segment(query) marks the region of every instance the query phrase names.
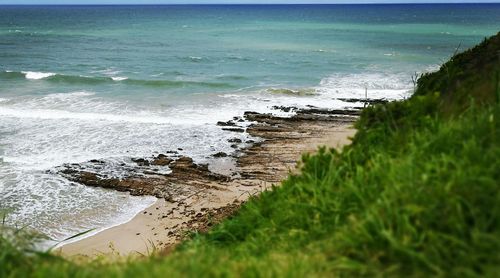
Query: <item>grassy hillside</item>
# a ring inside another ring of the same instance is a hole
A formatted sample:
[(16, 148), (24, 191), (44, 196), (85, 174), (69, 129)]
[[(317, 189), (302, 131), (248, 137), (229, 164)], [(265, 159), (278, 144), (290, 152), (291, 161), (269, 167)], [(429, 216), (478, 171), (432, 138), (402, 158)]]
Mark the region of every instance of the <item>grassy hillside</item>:
[(487, 104), (499, 101), (500, 97), (497, 92), (499, 92), (500, 71), (500, 57), (499, 52), (500, 40), (500, 36), (496, 35), (484, 41), (475, 47), (452, 57), (448, 62), (441, 66), (439, 72), (424, 75), (420, 78), (415, 95), (426, 95), (433, 92), (440, 92), (443, 100), (441, 109), (447, 112), (456, 114), (470, 106), (470, 100), (473, 99), (480, 104)]
[(500, 113), (498, 73), (499, 69), (500, 34), (487, 40), (475, 48), (455, 56), (437, 72), (423, 76), (419, 82), (416, 94), (408, 100), (370, 107), (365, 110), (356, 125), (358, 131), (352, 145), (339, 152), (322, 149), (317, 155), (304, 157), (302, 173), (288, 178), (282, 185), (251, 200), (231, 219), (224, 222), (205, 235), (196, 234), (167, 257), (157, 256), (143, 260), (109, 264), (98, 262), (78, 265), (50, 255), (26, 253), (30, 245), (21, 240), (13, 244), (5, 232), (0, 240), (0, 277), (16, 276), (61, 277), (71, 276), (84, 277), (109, 276), (115, 277), (184, 276), (332, 276), (426, 276), (433, 275), (467, 277), (480, 276), (496, 276), (500, 271)]

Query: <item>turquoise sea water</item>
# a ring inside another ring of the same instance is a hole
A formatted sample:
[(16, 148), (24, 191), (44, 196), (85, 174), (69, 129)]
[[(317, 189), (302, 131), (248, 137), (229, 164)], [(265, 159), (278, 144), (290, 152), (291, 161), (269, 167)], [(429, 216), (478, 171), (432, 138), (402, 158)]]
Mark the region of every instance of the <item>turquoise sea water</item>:
[[(148, 156), (178, 148), (199, 162), (208, 162), (211, 154), (221, 151), (232, 152), (227, 139), (236, 136), (215, 126), (216, 122), (241, 115), (247, 110), (266, 112), (274, 105), (314, 106), (340, 108), (350, 105), (337, 98), (363, 97), (367, 88), (369, 97), (396, 99), (407, 97), (413, 87), (410, 76), (437, 68), (454, 53), (456, 48), (465, 49), (500, 31), (500, 4), (465, 5), (372, 5), (220, 6), (0, 6), (0, 207), (10, 207), (12, 220), (39, 229), (54, 238), (61, 238), (89, 228), (103, 228), (125, 221), (153, 202), (154, 198), (140, 197), (73, 184), (49, 171), (60, 164), (81, 162), (92, 159), (105, 159), (118, 163), (130, 163), (130, 157)], [(275, 88), (313, 91), (313, 95), (301, 96), (282, 94)]]

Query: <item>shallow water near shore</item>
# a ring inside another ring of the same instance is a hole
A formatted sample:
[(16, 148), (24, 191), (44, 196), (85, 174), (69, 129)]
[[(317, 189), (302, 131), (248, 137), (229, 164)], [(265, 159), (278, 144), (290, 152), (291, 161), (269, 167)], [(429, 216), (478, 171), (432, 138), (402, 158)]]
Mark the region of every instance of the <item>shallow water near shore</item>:
[(49, 170), (66, 163), (77, 163), (100, 158), (118, 165), (130, 163), (132, 157), (147, 157), (175, 149), (201, 163), (211, 162), (214, 152), (233, 152), (227, 140), (235, 137), (244, 139), (246, 135), (223, 130), (215, 124), (242, 115), (244, 111), (273, 112), (272, 106), (313, 106), (339, 109), (363, 104), (343, 102), (343, 98), (374, 98), (400, 99), (408, 97), (413, 87), (411, 75), (435, 69), (455, 52), (455, 47), (467, 48), (500, 30), (500, 4), (485, 5), (361, 5), (321, 6), (206, 6), (42, 7), (20, 6), (0, 7), (0, 207), (10, 208), (10, 221), (37, 229), (55, 239), (61, 239), (88, 229), (100, 229), (123, 222), (154, 202), (154, 197), (134, 197), (127, 194), (75, 184)]

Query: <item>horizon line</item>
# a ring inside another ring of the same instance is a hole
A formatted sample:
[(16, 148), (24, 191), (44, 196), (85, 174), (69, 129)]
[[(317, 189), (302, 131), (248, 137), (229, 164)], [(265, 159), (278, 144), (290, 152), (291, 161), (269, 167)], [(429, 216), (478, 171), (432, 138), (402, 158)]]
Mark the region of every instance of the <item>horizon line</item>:
[(227, 5), (252, 5), (256, 6), (277, 5), (416, 5), (449, 4), (500, 4), (500, 0), (499, 2), (429, 2), (425, 3), (419, 2), (385, 2), (387, 3), (380, 2), (346, 3), (131, 3), (127, 4), (109, 3), (83, 4), (76, 3), (74, 4), (59, 4), (55, 3), (35, 4), (0, 4), (0, 6), (196, 6), (204, 6)]

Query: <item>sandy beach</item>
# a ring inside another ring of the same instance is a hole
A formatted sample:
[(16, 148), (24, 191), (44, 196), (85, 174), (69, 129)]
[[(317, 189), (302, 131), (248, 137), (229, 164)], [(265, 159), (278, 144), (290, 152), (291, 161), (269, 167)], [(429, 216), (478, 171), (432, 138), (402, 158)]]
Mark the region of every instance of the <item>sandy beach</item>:
[[(136, 215), (131, 221), (102, 231), (84, 239), (64, 245), (55, 251), (69, 258), (80, 257), (146, 255), (171, 248), (184, 239), (190, 231), (206, 232), (213, 225), (234, 213), (249, 197), (269, 188), (279, 182), (298, 169), (297, 163), (302, 154), (316, 151), (319, 146), (326, 146), (332, 148), (340, 148), (348, 143), (356, 131), (351, 127), (358, 113), (357, 111), (333, 111), (309, 109), (298, 111), (293, 117), (282, 117), (252, 112), (245, 113), (244, 121), (252, 123), (244, 131), (257, 138), (261, 138), (262, 142), (253, 142), (241, 148), (238, 157), (230, 158), (222, 156), (219, 165), (200, 166), (195, 164), (188, 157), (167, 158), (163, 156), (155, 158), (152, 163), (165, 160), (173, 170), (171, 176), (136, 179), (132, 181), (113, 181), (97, 178), (89, 174), (71, 170), (65, 171), (75, 180), (91, 186), (107, 187), (140, 195), (155, 195), (158, 199), (153, 205)], [(218, 124), (221, 128), (240, 133), (242, 128), (236, 120)], [(232, 167), (231, 161), (237, 162)]]

